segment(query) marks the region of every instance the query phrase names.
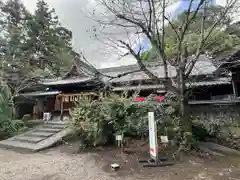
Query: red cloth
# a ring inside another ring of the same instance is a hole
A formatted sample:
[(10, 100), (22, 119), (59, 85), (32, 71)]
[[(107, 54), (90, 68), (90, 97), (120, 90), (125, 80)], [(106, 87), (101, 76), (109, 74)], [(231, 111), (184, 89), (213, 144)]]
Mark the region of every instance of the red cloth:
[(164, 100), (164, 96), (156, 96), (155, 95), (154, 100), (160, 102), (163, 100)]
[(143, 97), (136, 97), (135, 101), (140, 102), (141, 101), (145, 101), (145, 98)]

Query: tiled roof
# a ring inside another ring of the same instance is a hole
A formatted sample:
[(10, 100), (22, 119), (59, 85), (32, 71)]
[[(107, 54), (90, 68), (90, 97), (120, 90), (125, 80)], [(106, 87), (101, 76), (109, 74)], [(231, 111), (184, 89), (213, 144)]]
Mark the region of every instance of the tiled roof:
[[(195, 82), (191, 83), (187, 83), (186, 85), (188, 88), (204, 86), (211, 86), (218, 85), (231, 84), (231, 78), (229, 77), (225, 77), (223, 78), (218, 78), (210, 80), (204, 81)], [(113, 90), (114, 91), (134, 90), (141, 90), (154, 89), (163, 90), (164, 88), (164, 86), (160, 84), (155, 84), (157, 85), (139, 85), (131, 86), (125, 85), (127, 86), (114, 87)]]
[(240, 99), (231, 99), (227, 100), (200, 100), (202, 101), (193, 100), (189, 101), (188, 104), (193, 105), (209, 104), (221, 104), (223, 105), (228, 104), (239, 103), (240, 101)]
[[(214, 66), (212, 58), (208, 57), (205, 55), (201, 55), (192, 70), (191, 74), (192, 76), (205, 75), (209, 75), (213, 74), (216, 70), (216, 67)], [(140, 69), (137, 63), (133, 65), (123, 66), (100, 69), (97, 70), (102, 74), (103, 74), (102, 79), (104, 81), (108, 81), (109, 79), (107, 76), (115, 77), (122, 74), (130, 72), (139, 70)], [(57, 79), (49, 81), (45, 81), (41, 84), (46, 85), (55, 85), (72, 84), (83, 83), (81, 82), (89, 81), (94, 79), (94, 71), (93, 73), (88, 75), (88, 77), (76, 77), (60, 79)], [(126, 83), (132, 81), (138, 81), (143, 80), (150, 79), (146, 73), (142, 71), (138, 71), (140, 72), (131, 73), (127, 75), (123, 76), (119, 78), (114, 78), (110, 81), (113, 83)], [(154, 63), (147, 66), (147, 69), (159, 78), (164, 78), (164, 68), (162, 65)], [(169, 77), (176, 77), (177, 73), (175, 67), (168, 65), (168, 73)], [(190, 59), (191, 61), (191, 56)]]
[[(216, 68), (213, 63), (212, 59), (204, 55), (201, 55), (192, 70), (191, 74), (192, 76), (203, 75), (213, 74), (216, 70)], [(136, 64), (134, 65), (124, 66), (108, 68), (104, 69), (99, 69), (99, 70), (103, 75), (112, 76), (117, 76), (121, 74), (126, 73), (133, 71), (139, 70), (140, 69), (138, 65)], [(119, 78), (115, 78), (111, 81), (114, 82), (127, 82), (135, 80), (142, 80), (149, 79), (148, 75), (146, 74), (142, 71), (139, 72), (137, 72), (126, 75)], [(155, 75), (160, 78), (164, 78), (164, 67), (161, 65), (155, 63), (148, 66), (147, 69)], [(168, 65), (168, 73), (169, 77), (174, 77), (177, 75), (175, 67)]]
[(227, 77), (223, 78), (217, 78), (213, 80), (201, 81), (199, 82), (187, 83), (187, 86), (188, 88), (193, 87), (206, 86), (221, 85), (227, 84), (231, 84), (231, 77)]
[(223, 70), (224, 68), (224, 70), (228, 68), (230, 64), (230, 68), (231, 66), (231, 65), (235, 63), (235, 64), (239, 64), (240, 56), (240, 48), (238, 45), (236, 48), (232, 49), (229, 51), (222, 53), (215, 57), (213, 58), (214, 62), (218, 68), (218, 70)]
[(125, 86), (117, 87), (113, 88), (113, 91), (117, 91), (132, 90), (136, 90), (140, 89), (140, 90), (155, 89), (162, 89), (165, 87), (162, 85), (140, 85), (136, 86)]
[(45, 96), (56, 95), (61, 93), (61, 91), (35, 91), (37, 92), (22, 93), (21, 92), (18, 96), (32, 97), (35, 96)]
[(58, 79), (47, 81), (42, 82), (43, 85), (48, 85), (46, 86), (51, 85), (58, 85), (71, 84), (75, 84), (80, 83), (91, 80), (93, 78), (87, 77), (81, 77), (83, 78), (78, 78), (62, 79)]

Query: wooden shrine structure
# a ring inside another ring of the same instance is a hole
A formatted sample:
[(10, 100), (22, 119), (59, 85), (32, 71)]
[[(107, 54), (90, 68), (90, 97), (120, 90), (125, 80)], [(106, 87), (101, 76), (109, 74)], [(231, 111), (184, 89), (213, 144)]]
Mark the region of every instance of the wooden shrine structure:
[(69, 109), (73, 108), (76, 102), (82, 97), (92, 99), (96, 99), (98, 96), (98, 90), (102, 87), (102, 83), (94, 74), (90, 74), (89, 66), (81, 61), (74, 61), (74, 63), (70, 70), (63, 78), (57, 79), (45, 80), (39, 83), (37, 87), (33, 87), (26, 89), (18, 94), (20, 95), (16, 99), (18, 105), (17, 107), (18, 117), (16, 118), (20, 118), (26, 114), (31, 114), (33, 117), (33, 119), (41, 119), (44, 112), (49, 112), (54, 115), (59, 116), (62, 118), (64, 115), (69, 116)]

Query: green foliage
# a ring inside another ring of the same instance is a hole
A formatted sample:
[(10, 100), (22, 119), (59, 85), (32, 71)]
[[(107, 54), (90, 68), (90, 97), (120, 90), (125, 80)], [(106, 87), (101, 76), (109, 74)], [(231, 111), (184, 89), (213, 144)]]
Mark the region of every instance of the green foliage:
[(77, 132), (81, 134), (86, 141), (84, 142), (89, 145), (96, 145), (109, 143), (113, 140), (115, 135), (125, 133), (131, 135), (141, 135), (147, 131), (148, 126), (146, 117), (147, 115), (147, 109), (148, 107), (144, 104), (140, 104), (134, 103), (129, 99), (123, 96), (111, 95), (107, 97), (101, 97), (99, 101), (90, 101), (86, 99), (81, 99), (71, 113), (73, 120), (73, 126)]
[(141, 54), (141, 58), (148, 62), (156, 61), (158, 56), (158, 51), (154, 46), (150, 51), (146, 51), (142, 53)]
[[(240, 38), (234, 35), (231, 35), (225, 32), (218, 29), (215, 29), (206, 41), (201, 53), (205, 53), (215, 55), (221, 52), (230, 50), (235, 47), (239, 45), (240, 45)], [(199, 45), (199, 38), (200, 40), (199, 34), (194, 33), (190, 33), (185, 36), (185, 38), (183, 42), (184, 46), (188, 49), (188, 54), (191, 55), (195, 53)], [(166, 47), (165, 51), (166, 55), (168, 58), (172, 58), (176, 57), (178, 53), (177, 46), (177, 42), (173, 42), (175, 41), (171, 37), (167, 37), (166, 40)], [(206, 35), (208, 31), (208, 28), (205, 33)]]
[(112, 94), (106, 97), (100, 97), (98, 101), (90, 101), (87, 99), (80, 99), (75, 108), (71, 111), (72, 121), (72, 125), (76, 132), (81, 138), (81, 139), (85, 145), (94, 145), (92, 146), (102, 145), (113, 142), (115, 135), (121, 135), (135, 137), (148, 137), (148, 111), (155, 111), (155, 117), (159, 137), (163, 135), (167, 135), (169, 139), (174, 141), (178, 147), (177, 152), (187, 151), (194, 147), (196, 143), (195, 135), (190, 132), (184, 132), (180, 127), (180, 119), (176, 110), (175, 106), (172, 105), (174, 101), (174, 97), (170, 92), (165, 96), (165, 100), (160, 103), (151, 101), (141, 102), (133, 102), (132, 99), (126, 97), (124, 94), (120, 95)]
[(147, 101), (148, 102), (133, 102), (132, 99), (127, 98), (125, 95), (121, 95), (111, 94), (110, 96), (104, 97), (100, 97), (98, 101), (90, 101), (86, 99), (82, 99), (77, 103), (75, 108), (71, 111), (71, 115), (73, 119), (72, 124), (75, 129), (77, 133), (79, 133), (88, 145), (97, 145), (102, 144), (109, 143), (113, 140), (115, 135), (122, 134), (125, 136), (142, 137), (146, 137), (148, 134), (148, 111), (155, 111), (159, 134), (164, 135), (168, 134), (171, 139), (175, 139), (175, 136), (177, 132), (178, 120), (175, 115), (176, 111), (172, 107), (168, 106), (164, 103), (159, 103)]
[(10, 93), (9, 88), (6, 86), (2, 85), (0, 89), (0, 139), (3, 139), (11, 136), (20, 131), (24, 128), (24, 124), (21, 120), (21, 122), (16, 122), (11, 120), (13, 112), (13, 106), (12, 97)]
[[(32, 47), (30, 49), (30, 53), (38, 58), (32, 58), (32, 63), (44, 69), (45, 68), (50, 69), (57, 76), (61, 75), (60, 71), (63, 64), (63, 60), (69, 61), (69, 59), (62, 59), (58, 56), (64, 52), (65, 52), (71, 55), (70, 53), (72, 49), (71, 44), (72, 33), (68, 30), (60, 25), (58, 18), (55, 14), (55, 10), (49, 8), (46, 2), (42, 0), (38, 0), (36, 10), (32, 16), (27, 22), (27, 34), (29, 38), (26, 42), (26, 48)], [(74, 57), (71, 57), (70, 61), (71, 63), (71, 59)]]
[(0, 2), (0, 31), (1, 29), (0, 44), (0, 75), (7, 83), (13, 93), (16, 93), (28, 84), (31, 84), (42, 78), (49, 78), (64, 75), (71, 65), (73, 59), (71, 42), (72, 34), (69, 30), (61, 26), (54, 10), (49, 8), (46, 2), (42, 0), (39, 0), (37, 4), (36, 11), (32, 14), (28, 11), (20, 0), (7, 0)]
[(231, 130), (231, 122), (229, 122), (227, 117), (223, 116), (214, 116), (216, 117), (210, 119), (207, 117), (202, 116), (192, 120), (193, 124), (193, 134), (197, 140), (204, 141), (208, 138), (213, 139), (219, 143), (230, 147), (233, 148), (239, 148), (239, 145), (235, 142), (234, 137)]
[[(230, 17), (226, 16), (221, 20), (210, 34), (204, 43), (203, 49), (201, 49), (201, 53), (206, 53), (210, 54), (215, 55), (220, 52), (229, 50), (235, 47), (240, 45), (240, 40), (239, 35), (240, 29), (237, 23), (230, 25), (231, 21)], [(170, 59), (175, 58), (179, 53), (178, 47), (179, 43), (175, 31), (177, 31), (180, 35), (182, 31), (178, 28), (184, 23), (186, 17), (186, 13), (183, 13), (178, 16), (178, 18), (172, 22), (173, 27), (168, 24), (165, 28), (165, 53), (167, 58)], [(188, 55), (192, 55), (196, 53), (200, 43), (201, 36), (202, 36), (201, 32), (202, 26), (202, 13), (200, 10), (197, 15), (189, 26), (186, 32), (182, 43), (183, 47), (187, 47)], [(218, 6), (208, 6), (205, 11), (205, 16), (207, 17), (204, 21), (204, 36), (207, 35), (212, 25), (216, 22), (219, 17), (223, 12), (222, 8)], [(142, 54), (142, 58), (145, 60), (156, 61), (158, 52), (156, 48), (153, 47), (151, 50)], [(191, 17), (194, 12), (189, 16)]]
[(138, 105), (134, 105), (134, 104), (131, 100), (131, 99), (126, 98), (125, 95), (113, 95), (113, 94), (109, 96), (101, 99), (102, 105), (102, 113), (104, 117), (104, 119), (108, 121), (113, 127), (113, 129), (114, 133), (119, 134), (125, 133), (130, 131), (131, 127), (132, 128), (134, 129), (134, 125), (138, 125), (130, 122), (135, 119), (139, 117), (140, 117), (142, 112), (144, 113), (144, 111), (138, 112), (138, 108), (142, 108)]
[(107, 143), (107, 139), (111, 129), (108, 129), (108, 123), (101, 114), (101, 108), (100, 103), (99, 103), (95, 101), (90, 101), (87, 99), (83, 98), (76, 103), (76, 107), (69, 113), (71, 113), (72, 121), (72, 125), (74, 128), (77, 134), (79, 134), (84, 143), (90, 145), (94, 145), (94, 146)]

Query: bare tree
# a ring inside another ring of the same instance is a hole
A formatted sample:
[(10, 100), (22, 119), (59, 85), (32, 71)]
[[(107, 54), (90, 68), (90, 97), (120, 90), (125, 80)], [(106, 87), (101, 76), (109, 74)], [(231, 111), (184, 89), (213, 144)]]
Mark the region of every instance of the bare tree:
[[(187, 9), (184, 13), (184, 20), (178, 27), (173, 23), (174, 19), (168, 11), (168, 9), (177, 1), (171, 0), (98, 0), (99, 5), (103, 7), (104, 11), (100, 12), (96, 21), (101, 24), (100, 34), (106, 36), (114, 34), (108, 30), (114, 27), (115, 38), (112, 36), (108, 36), (108, 42), (113, 47), (125, 49), (134, 56), (141, 70), (145, 72), (149, 77), (160, 84), (164, 84), (167, 91), (174, 91), (177, 95), (180, 106), (180, 110), (182, 118), (182, 124), (187, 129), (189, 129), (191, 124), (188, 118), (184, 117), (187, 113), (186, 83), (188, 82), (189, 77), (203, 50), (207, 44), (207, 40), (216, 29), (219, 28), (219, 24), (222, 20), (236, 9), (237, 0), (228, 0), (221, 13), (215, 18), (215, 22), (210, 26), (212, 27), (206, 29), (205, 26), (206, 20), (205, 9), (209, 6), (210, 0), (197, 0), (199, 1), (189, 0)], [(164, 67), (164, 78), (160, 78), (148, 69), (141, 55), (142, 50), (141, 46), (136, 53), (136, 50), (134, 44), (136, 44), (136, 38), (140, 42), (143, 37), (147, 37), (153, 49), (154, 47), (158, 54), (158, 61), (162, 63)], [(194, 21), (201, 11), (201, 25), (198, 44), (193, 59), (189, 60), (189, 54), (185, 41), (190, 26)], [(169, 59), (166, 55), (165, 48), (166, 28), (170, 26), (171, 27), (177, 40), (177, 53), (174, 59)], [(169, 75), (169, 65), (174, 66), (176, 69), (177, 74), (176, 79), (173, 80)], [(120, 33), (125, 35), (125, 38), (120, 38)], [(135, 36), (134, 43), (132, 36)]]

